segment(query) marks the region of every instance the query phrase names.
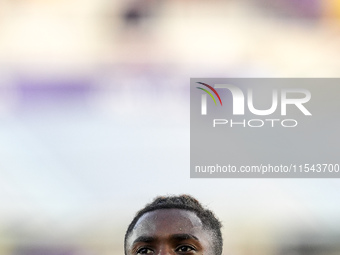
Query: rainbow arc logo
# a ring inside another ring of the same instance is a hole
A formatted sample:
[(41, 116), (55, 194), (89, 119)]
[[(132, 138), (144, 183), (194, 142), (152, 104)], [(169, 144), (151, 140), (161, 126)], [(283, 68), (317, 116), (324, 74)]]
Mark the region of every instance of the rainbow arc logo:
[[(202, 98), (201, 113), (202, 115), (206, 115), (207, 113), (207, 96), (206, 94), (202, 94)], [(200, 82), (196, 82), (210, 89), (217, 97), (222, 107), (222, 102), (220, 97), (216, 90), (211, 86), (205, 83)], [(217, 104), (217, 103), (214, 96), (213, 95), (210, 91), (204, 88), (198, 87), (196, 88), (205, 91), (213, 100), (215, 104), (216, 106)]]
[[(207, 84), (201, 82), (197, 82), (197, 83), (207, 87), (208, 88), (217, 96), (222, 107), (222, 102), (220, 97), (216, 90), (211, 86)], [(217, 103), (214, 97), (211, 92), (210, 92), (206, 89), (199, 87), (196, 88), (204, 91), (208, 94), (210, 95), (210, 96), (213, 100), (216, 106), (217, 104)]]

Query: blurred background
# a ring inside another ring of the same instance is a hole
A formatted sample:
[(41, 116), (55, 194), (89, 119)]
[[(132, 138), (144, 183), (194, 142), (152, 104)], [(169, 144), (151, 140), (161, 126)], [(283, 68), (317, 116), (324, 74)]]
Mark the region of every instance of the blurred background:
[(196, 197), (216, 213), (224, 224), (224, 255), (340, 255), (340, 180), (334, 179), (189, 179), (189, 77), (339, 77), (340, 67), (340, 0), (334, 0), (150, 0), (116, 1), (102, 0), (0, 0), (0, 255), (123, 255), (123, 241), (125, 230), (136, 212), (157, 195), (188, 193)]

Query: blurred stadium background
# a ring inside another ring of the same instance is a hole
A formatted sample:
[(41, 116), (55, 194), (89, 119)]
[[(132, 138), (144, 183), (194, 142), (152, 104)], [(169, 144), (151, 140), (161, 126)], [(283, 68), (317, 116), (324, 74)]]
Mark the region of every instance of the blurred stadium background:
[(225, 255), (340, 255), (340, 181), (333, 179), (223, 179), (205, 180), (189, 179), (189, 77), (338, 77), (340, 68), (340, 0), (199, 0), (145, 0), (123, 1), (93, 0), (0, 0), (0, 255), (123, 255), (123, 238), (125, 230), (135, 212), (157, 195), (167, 194), (190, 193), (216, 212), (224, 224)]

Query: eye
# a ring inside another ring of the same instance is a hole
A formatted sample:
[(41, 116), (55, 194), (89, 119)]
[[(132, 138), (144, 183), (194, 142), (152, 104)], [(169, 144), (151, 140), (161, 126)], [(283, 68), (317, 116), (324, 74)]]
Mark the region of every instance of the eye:
[(137, 254), (152, 254), (153, 252), (154, 251), (148, 248), (140, 248), (137, 252)]
[(181, 245), (183, 246), (179, 246), (176, 250), (176, 252), (181, 252), (185, 253), (186, 252), (190, 252), (196, 250), (192, 247), (187, 245)]

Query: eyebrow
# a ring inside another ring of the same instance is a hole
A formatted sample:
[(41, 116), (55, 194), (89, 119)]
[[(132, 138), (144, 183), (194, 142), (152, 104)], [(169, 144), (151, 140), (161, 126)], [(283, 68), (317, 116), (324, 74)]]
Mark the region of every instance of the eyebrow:
[[(193, 239), (199, 241), (199, 239), (195, 236), (191, 234), (175, 234), (170, 236), (170, 239), (178, 241), (188, 240), (189, 239)], [(133, 244), (140, 242), (149, 243), (151, 243), (158, 239), (157, 238), (150, 236), (141, 236), (134, 240)]]
[(149, 236), (141, 236), (139, 237), (133, 242), (134, 244), (139, 242), (150, 243), (156, 240), (156, 238)]
[(171, 240), (172, 239), (179, 241), (190, 239), (193, 239), (199, 241), (199, 239), (195, 236), (191, 234), (175, 234), (171, 236)]

